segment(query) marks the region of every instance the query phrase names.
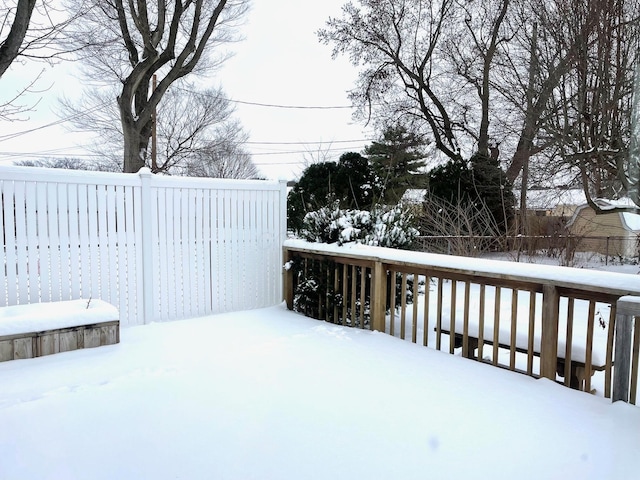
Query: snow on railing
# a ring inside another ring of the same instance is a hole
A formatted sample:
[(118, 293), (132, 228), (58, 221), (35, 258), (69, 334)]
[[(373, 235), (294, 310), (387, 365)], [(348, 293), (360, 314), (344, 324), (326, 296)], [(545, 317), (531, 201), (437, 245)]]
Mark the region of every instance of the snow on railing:
[[(376, 330), (452, 353), (536, 377), (544, 377), (587, 392), (595, 389), (609, 399), (612, 393), (612, 373), (624, 349), (614, 349), (617, 300), (623, 296), (640, 296), (640, 276), (555, 266), (489, 260), (356, 245), (342, 246), (317, 244), (298, 240), (287, 240), (283, 246), (286, 263), (285, 296), (288, 307), (333, 323)], [(638, 341), (640, 333), (636, 322), (629, 400), (635, 404), (638, 369)]]

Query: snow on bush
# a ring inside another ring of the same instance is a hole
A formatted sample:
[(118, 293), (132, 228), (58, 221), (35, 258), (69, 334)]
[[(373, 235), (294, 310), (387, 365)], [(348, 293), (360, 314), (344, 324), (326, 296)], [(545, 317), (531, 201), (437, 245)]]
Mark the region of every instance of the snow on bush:
[(342, 210), (336, 202), (316, 211), (310, 212), (305, 215), (302, 228), (299, 233), (301, 237), (308, 241), (324, 243), (336, 243), (340, 245), (351, 242), (369, 245), (396, 248), (408, 248), (419, 232), (411, 226), (413, 218), (401, 204), (392, 207), (382, 206), (374, 206), (372, 211), (352, 210)]

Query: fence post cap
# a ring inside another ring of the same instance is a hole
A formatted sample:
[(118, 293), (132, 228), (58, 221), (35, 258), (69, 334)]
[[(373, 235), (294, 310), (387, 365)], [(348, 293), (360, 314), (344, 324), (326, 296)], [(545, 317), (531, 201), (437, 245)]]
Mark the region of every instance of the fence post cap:
[(143, 176), (151, 176), (152, 174), (151, 170), (147, 167), (141, 167), (139, 171), (138, 170), (138, 175)]
[(635, 296), (627, 295), (619, 298), (616, 305), (616, 310), (617, 314), (627, 315), (640, 316), (640, 296)]

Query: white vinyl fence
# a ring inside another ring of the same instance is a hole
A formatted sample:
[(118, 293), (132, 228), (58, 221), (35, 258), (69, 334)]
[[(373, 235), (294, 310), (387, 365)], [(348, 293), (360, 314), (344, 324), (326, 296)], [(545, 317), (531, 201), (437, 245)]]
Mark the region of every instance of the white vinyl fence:
[(251, 309), (275, 304), (282, 300), (282, 244), (286, 235), (286, 182), (250, 181), (155, 176), (145, 169), (138, 174), (125, 174), (0, 166), (2, 245), (4, 256), (4, 275), (0, 280), (0, 306), (84, 298), (100, 298), (119, 308), (121, 324), (127, 326), (236, 310)]

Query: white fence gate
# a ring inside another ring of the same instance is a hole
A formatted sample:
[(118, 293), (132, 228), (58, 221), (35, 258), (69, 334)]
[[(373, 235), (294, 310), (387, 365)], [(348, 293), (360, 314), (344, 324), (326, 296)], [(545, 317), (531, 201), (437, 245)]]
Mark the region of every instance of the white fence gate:
[(157, 321), (185, 318), (220, 312), (256, 308), (275, 304), (282, 300), (282, 244), (286, 235), (286, 182), (250, 181), (155, 176), (145, 169), (138, 174), (127, 174), (0, 166), (2, 245), (4, 256), (4, 274), (0, 281), (0, 306), (84, 298), (99, 298), (119, 307), (121, 325), (134, 325)]

